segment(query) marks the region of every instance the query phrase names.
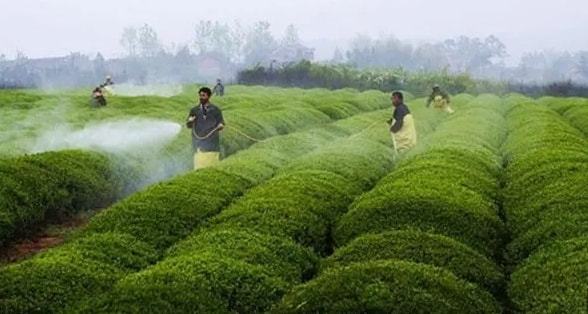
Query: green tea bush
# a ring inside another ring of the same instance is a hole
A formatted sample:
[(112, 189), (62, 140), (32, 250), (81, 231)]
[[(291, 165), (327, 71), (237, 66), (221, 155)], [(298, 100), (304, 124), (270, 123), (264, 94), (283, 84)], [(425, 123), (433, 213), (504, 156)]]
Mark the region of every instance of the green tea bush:
[(36, 313), (61, 312), (67, 304), (74, 302), (87, 295), (104, 291), (124, 275), (138, 269), (146, 267), (155, 261), (157, 255), (155, 251), (147, 245), (127, 235), (109, 233), (97, 235), (74, 241), (30, 259), (0, 269), (0, 309), (6, 313)]
[(48, 219), (59, 220), (81, 211), (100, 208), (108, 205), (118, 198), (121, 194), (125, 179), (117, 176), (114, 172), (114, 166), (107, 156), (92, 152), (72, 151), (52, 152), (0, 160), (0, 218), (0, 245), (5, 244), (10, 240), (33, 229)]
[(340, 246), (365, 233), (378, 233), (395, 229), (416, 228), (425, 231), (431, 231), (455, 238), (488, 256), (495, 256), (498, 252), (505, 230), (502, 222), (498, 216), (498, 208), (495, 202), (498, 196), (500, 163), (497, 153), (505, 132), (495, 132), (505, 122), (498, 109), (493, 109), (495, 97), (481, 96), (459, 112), (437, 127), (436, 132), (427, 138), (421, 148), (411, 152), (412, 156), (400, 162), (392, 172), (381, 180), (374, 189), (358, 198), (348, 212), (341, 218), (334, 232), (336, 243)]
[(588, 183), (588, 175), (584, 172), (577, 172), (559, 178), (553, 182), (547, 183), (543, 183), (543, 188), (537, 189), (537, 193), (528, 199), (526, 203), (521, 203), (510, 208), (511, 217), (510, 221), (512, 225), (513, 232), (517, 235), (529, 229), (533, 226), (541, 219), (543, 215), (548, 215), (555, 212), (580, 212), (584, 211), (584, 206), (588, 201), (588, 195), (586, 192), (586, 187)]
[[(516, 236), (531, 228), (537, 220), (541, 219), (544, 211), (548, 212), (557, 208), (565, 211), (566, 206), (572, 207), (576, 201), (584, 200), (585, 171), (588, 160), (588, 143), (582, 134), (571, 126), (561, 117), (549, 109), (528, 103), (513, 106), (509, 113), (509, 136), (504, 146), (507, 159), (507, 166), (505, 174), (505, 206), (512, 231)], [(527, 123), (531, 119), (534, 123)]]
[(584, 105), (586, 100), (584, 99), (586, 98), (572, 97), (567, 98), (559, 97), (546, 96), (540, 98), (536, 100), (537, 103), (555, 111), (559, 113), (559, 114), (563, 114), (567, 111), (574, 107)]
[(246, 228), (242, 229), (233, 229), (229, 228), (223, 229), (218, 228), (197, 233), (177, 245), (167, 254), (168, 258), (190, 254), (203, 253), (209, 252), (236, 259), (252, 264), (263, 266), (271, 271), (271, 273), (290, 282), (298, 282), (313, 275), (316, 271), (317, 257), (308, 249), (298, 245), (290, 239), (268, 234), (261, 234)]
[(327, 270), (315, 280), (299, 286), (288, 293), (272, 312), (277, 313), (500, 313), (501, 309), (489, 293), (472, 284), (460, 279), (450, 272), (432, 266), (401, 261), (381, 261), (377, 262), (358, 263), (343, 267), (337, 267)]
[(516, 310), (527, 313), (544, 313), (548, 312), (559, 313), (586, 313), (588, 308), (588, 299), (585, 294), (588, 289), (588, 283), (585, 279), (588, 275), (588, 240), (585, 236), (565, 241), (554, 242), (550, 245), (539, 250), (520, 265), (511, 276), (509, 295)]
[(111, 292), (80, 303), (74, 312), (89, 313), (190, 313), (195, 311), (205, 313), (257, 313), (262, 312), (276, 302), (289, 286), (284, 280), (273, 276), (267, 268), (210, 252), (199, 252), (198, 254), (182, 256), (167, 260), (139, 273), (128, 276), (119, 282)]
[(328, 248), (328, 227), (334, 218), (338, 216), (361, 190), (358, 186), (351, 181), (339, 175), (330, 172), (318, 170), (301, 170), (285, 173), (272, 179), (265, 184), (252, 190), (242, 199), (213, 219), (211, 224), (224, 227), (247, 228), (268, 234), (277, 234), (285, 237), (289, 237), (306, 246), (314, 247), (319, 252), (325, 252)]
[(580, 130), (582, 125), (573, 114), (581, 108), (575, 99), (564, 100), (552, 98), (543, 98), (536, 102), (515, 103), (509, 113), (509, 137), (504, 149), (508, 159), (505, 177), (505, 206), (506, 217), (513, 234), (513, 241), (507, 246), (506, 259), (514, 269), (511, 275), (508, 292), (515, 311), (529, 313), (587, 313), (587, 303), (585, 278), (587, 274), (586, 262), (587, 250), (586, 208), (588, 208), (588, 195), (585, 190), (588, 185), (588, 142)]
[(321, 268), (325, 270), (336, 267), (346, 266), (353, 263), (386, 260), (401, 260), (432, 265), (449, 270), (461, 278), (484, 287), (490, 291), (497, 292), (503, 283), (503, 276), (500, 268), (486, 257), (461, 243), (445, 236), (414, 230), (398, 230), (376, 234), (369, 234), (355, 239), (345, 246), (339, 249), (322, 263)]
[(567, 240), (586, 235), (588, 235), (588, 214), (584, 211), (588, 206), (588, 201), (585, 200), (581, 202), (575, 201), (573, 205), (560, 205), (555, 210), (551, 210), (547, 213), (542, 213), (541, 217), (527, 230), (521, 233), (508, 245), (507, 252), (508, 259), (513, 263), (518, 263), (522, 261), (532, 253), (556, 241)]
[[(389, 171), (392, 165), (393, 150), (379, 143), (365, 140), (361, 135), (350, 140), (344, 139), (316, 152), (306, 155), (290, 164), (282, 171), (284, 172), (308, 169), (312, 167), (321, 169), (335, 173), (360, 184), (364, 190), (371, 187), (375, 182)], [(369, 158), (364, 157), (366, 150), (370, 152)], [(328, 157), (333, 155), (337, 155), (336, 159)]]
[[(417, 228), (422, 230), (435, 232), (455, 238), (489, 256), (495, 256), (500, 245), (504, 231), (503, 224), (499, 218), (493, 204), (476, 193), (466, 188), (458, 186), (453, 186), (446, 182), (430, 180), (425, 182), (417, 180), (411, 181), (404, 179), (397, 182), (380, 186), (360, 198), (338, 224), (335, 233), (336, 242), (339, 246), (344, 245), (359, 235), (367, 233), (377, 233), (394, 229)], [(446, 186), (441, 191), (439, 186)]]
[(584, 100), (583, 104), (575, 106), (564, 112), (564, 117), (569, 120), (571, 124), (580, 130), (586, 135), (588, 136), (588, 101)]
[[(186, 236), (193, 228), (206, 219), (218, 213), (231, 199), (240, 195), (252, 184), (241, 177), (228, 174), (215, 169), (205, 169), (200, 171), (193, 172), (171, 181), (154, 185), (140, 192), (136, 193), (95, 216), (90, 222), (83, 233), (116, 232), (130, 234), (160, 249), (165, 249), (178, 240)], [(194, 184), (196, 182), (214, 182), (214, 186), (209, 186)]]

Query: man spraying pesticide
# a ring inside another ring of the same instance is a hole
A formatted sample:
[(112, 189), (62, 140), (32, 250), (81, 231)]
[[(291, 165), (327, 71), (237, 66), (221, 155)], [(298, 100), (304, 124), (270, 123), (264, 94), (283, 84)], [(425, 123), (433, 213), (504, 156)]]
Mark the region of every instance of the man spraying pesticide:
[(392, 102), (394, 109), (393, 117), (387, 122), (391, 125), (390, 130), (394, 144), (394, 148), (397, 153), (402, 153), (416, 146), (417, 142), (417, 137), (415, 125), (413, 117), (410, 112), (403, 99), (403, 94), (400, 92), (394, 92), (392, 95)]
[(439, 110), (446, 112), (450, 114), (454, 113), (454, 110), (450, 106), (451, 101), (449, 95), (445, 92), (441, 90), (439, 85), (435, 84), (433, 88), (433, 91), (430, 96), (427, 103), (427, 107), (430, 107), (433, 103), (433, 107)]
[(220, 138), (219, 133), (224, 127), (224, 121), (222, 111), (216, 106), (209, 101), (213, 91), (206, 87), (199, 89), (199, 105), (191, 109), (187, 121), (187, 127), (192, 130), (192, 141), (194, 152), (194, 169), (199, 169), (209, 167), (217, 164), (220, 160)]
[(91, 107), (96, 108), (103, 107), (107, 105), (107, 102), (102, 90), (100, 87), (96, 87), (92, 92), (91, 100), (90, 103)]
[(111, 95), (112, 91), (111, 86), (115, 84), (112, 80), (111, 76), (107, 76), (104, 83), (101, 84), (92, 91), (92, 96), (90, 105), (95, 108), (107, 106), (106, 95)]

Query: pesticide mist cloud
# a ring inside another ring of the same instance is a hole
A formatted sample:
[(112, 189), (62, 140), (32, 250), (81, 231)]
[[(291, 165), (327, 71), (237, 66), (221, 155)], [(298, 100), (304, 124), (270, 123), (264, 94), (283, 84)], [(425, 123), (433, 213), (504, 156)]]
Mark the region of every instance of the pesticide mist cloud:
[(117, 84), (112, 88), (113, 94), (120, 96), (150, 96), (171, 97), (182, 93), (183, 89), (182, 85), (147, 85), (121, 84)]
[(61, 125), (42, 134), (36, 141), (31, 151), (35, 153), (46, 151), (68, 149), (85, 149), (103, 151), (111, 153), (123, 153), (127, 152), (131, 153), (144, 150), (156, 150), (161, 148), (173, 140), (179, 133), (182, 127), (178, 124), (173, 122), (142, 119), (132, 119), (134, 120), (107, 122), (91, 124), (80, 130), (74, 130), (70, 127)]

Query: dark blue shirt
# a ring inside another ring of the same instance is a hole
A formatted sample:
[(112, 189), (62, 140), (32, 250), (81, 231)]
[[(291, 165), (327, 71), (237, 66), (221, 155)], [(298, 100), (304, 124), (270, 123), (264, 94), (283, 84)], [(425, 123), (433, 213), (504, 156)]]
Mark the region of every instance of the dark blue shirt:
[(214, 132), (213, 134), (206, 138), (202, 139), (212, 132), (221, 122), (224, 126), (224, 121), (221, 110), (216, 106), (212, 104), (205, 105), (207, 106), (200, 105), (193, 108), (190, 111), (189, 117), (193, 116), (197, 118), (192, 122), (188, 122), (187, 126), (192, 129), (192, 142), (194, 150), (200, 149), (201, 151), (208, 152), (216, 152), (220, 151), (220, 140), (219, 131)]
[(409, 114), (410, 114), (410, 112), (407, 106), (403, 103), (396, 107), (393, 114), (393, 118), (395, 121), (393, 125), (391, 126), (390, 130), (394, 133), (396, 133), (402, 129), (404, 117)]

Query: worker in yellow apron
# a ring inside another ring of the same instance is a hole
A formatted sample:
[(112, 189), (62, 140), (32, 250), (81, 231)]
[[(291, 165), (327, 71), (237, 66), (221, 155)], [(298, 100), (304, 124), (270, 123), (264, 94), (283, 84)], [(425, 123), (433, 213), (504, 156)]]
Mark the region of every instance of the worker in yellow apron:
[(212, 92), (209, 88), (204, 87), (199, 90), (199, 96), (200, 104), (191, 109), (187, 121), (187, 127), (192, 130), (192, 140), (194, 152), (194, 169), (200, 169), (209, 167), (217, 164), (220, 160), (220, 132), (224, 127), (225, 122), (223, 118), (222, 111), (216, 106), (210, 103), (210, 99)]
[(431, 105), (438, 110), (451, 114), (455, 111), (451, 108), (450, 103), (451, 101), (449, 95), (441, 90), (439, 85), (435, 85), (433, 88), (433, 91), (429, 98), (427, 103), (427, 107), (430, 107)]
[(407, 151), (416, 146), (417, 142), (417, 136), (414, 119), (408, 107), (404, 104), (403, 95), (401, 92), (394, 92), (392, 95), (392, 101), (394, 108), (393, 118), (388, 121), (391, 125), (390, 130), (392, 137), (395, 151), (399, 154)]

